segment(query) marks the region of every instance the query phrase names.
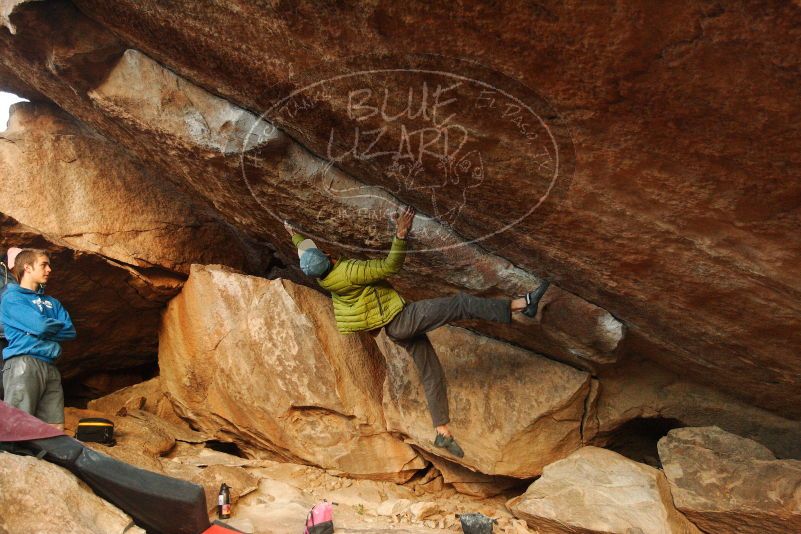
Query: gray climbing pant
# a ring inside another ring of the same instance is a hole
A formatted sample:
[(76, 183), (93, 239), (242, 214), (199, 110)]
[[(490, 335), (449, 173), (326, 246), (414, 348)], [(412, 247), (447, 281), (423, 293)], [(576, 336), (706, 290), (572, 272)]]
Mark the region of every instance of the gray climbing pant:
[(434, 427), (446, 424), (450, 422), (446, 380), (440, 361), (426, 334), (428, 332), (453, 321), (471, 319), (477, 319), (505, 323), (511, 323), (511, 302), (507, 299), (492, 299), (476, 297), (461, 292), (452, 296), (425, 300), (409, 303), (384, 327), (389, 338), (404, 349), (411, 355), (418, 370), (424, 389)]
[(4, 361), (3, 372), (4, 402), (28, 413), (47, 423), (54, 424), (64, 424), (64, 396), (60, 373), (55, 365), (27, 355), (19, 355)]

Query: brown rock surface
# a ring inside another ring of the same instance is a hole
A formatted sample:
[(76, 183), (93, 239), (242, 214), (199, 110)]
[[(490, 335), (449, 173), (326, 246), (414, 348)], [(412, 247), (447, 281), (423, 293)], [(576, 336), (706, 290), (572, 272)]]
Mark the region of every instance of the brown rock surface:
[(32, 88), (26, 83), (22, 81), (11, 71), (4, 66), (0, 64), (0, 87), (2, 91), (11, 93), (23, 98), (33, 101), (46, 101), (47, 99), (40, 93)]
[(492, 497), (500, 494), (514, 486), (521, 483), (518, 479), (488, 475), (468, 469), (458, 464), (428, 453), (423, 453), (424, 458), (432, 463), (441, 474), (443, 482), (451, 485), (460, 493), (481, 498)]
[[(591, 380), (588, 374), (503, 342), (482, 337), (458, 327), (443, 327), (428, 334), (443, 366), (447, 380), (451, 417), (450, 427), (465, 452), (464, 459), (447, 458), (488, 475), (502, 475), (523, 478), (539, 475), (545, 465), (567, 456), (581, 446), (581, 424)], [(387, 371), (384, 386), (384, 411), (388, 429), (409, 436), (411, 442), (431, 454), (446, 455), (433, 445), (434, 432), (418, 373), (410, 356), (401, 348), (391, 342), (383, 331), (377, 340), (387, 362)]]
[(219, 492), (222, 484), (225, 483), (230, 487), (231, 504), (235, 505), (241, 497), (257, 489), (259, 481), (242, 468), (222, 465), (216, 465), (203, 468), (193, 466), (173, 460), (162, 460), (162, 465), (164, 469), (164, 473), (170, 476), (195, 483), (203, 487), (207, 507), (210, 514), (217, 509)]
[(117, 415), (90, 410), (84, 410), (67, 407), (65, 411), (65, 433), (71, 436), (75, 435), (78, 422), (81, 418), (106, 418), (114, 423), (114, 433), (116, 444), (112, 446), (91, 442), (85, 443), (88, 447), (140, 468), (161, 473), (163, 469), (158, 459), (172, 450), (176, 442), (175, 438), (170, 431), (169, 423)]
[(77, 251), (92, 253), (140, 269), (156, 268), (186, 274), (191, 263), (222, 263), (239, 269), (254, 268), (254, 254), (231, 227), (222, 221), (206, 207), (126, 154), (123, 150), (102, 138), (53, 106), (23, 103), (15, 106), (8, 129), (0, 135), (0, 171), (6, 178), (0, 185), (0, 211), (37, 230), (48, 239)]
[(702, 426), (715, 425), (735, 434), (753, 439), (772, 450), (778, 457), (801, 459), (801, 423), (747, 404), (729, 395), (687, 380), (649, 361), (629, 363), (604, 373), (601, 379), (598, 397), (586, 419), (584, 431), (584, 440), (593, 445), (607, 446), (618, 438), (626, 439), (625, 433), (631, 430), (624, 425), (632, 421), (639, 420), (656, 423), (660, 421), (671, 426)]
[[(497, 498), (480, 500), (448, 490), (417, 496), (407, 487), (382, 481), (354, 480), (332, 476), (315, 467), (263, 461), (264, 466), (248, 470), (260, 479), (259, 489), (243, 498), (234, 510), (234, 526), (248, 519), (258, 534), (290, 534), (302, 529), (302, 524), (308, 510), (314, 503), (324, 499), (338, 503), (334, 510), (336, 532), (393, 533), (438, 533), (460, 531), (459, 521), (455, 514), (462, 513), (467, 510), (480, 512), (499, 520), (493, 532), (497, 534), (524, 534), (530, 532), (505, 509), (505, 499)], [(428, 508), (435, 502), (440, 512), (432, 517), (415, 519), (411, 511), (413, 505), (418, 509)]]
[[(316, 232), (325, 229), (317, 221), (335, 219), (336, 212), (356, 214), (359, 220), (347, 224), (327, 226), (332, 250), (361, 250), (366, 246), (383, 248), (387, 240), (387, 211), (393, 211), (399, 200), (377, 187), (357, 197), (336, 192), (354, 188), (364, 188), (365, 184), (339, 171), (245, 109), (218, 98), (170, 72), (136, 50), (128, 50), (114, 35), (83, 16), (68, 4), (59, 1), (46, 10), (25, 6), (18, 11), (19, 27), (28, 29), (14, 36), (14, 44), (1, 59), (22, 79), (36, 78), (35, 86), (48, 86), (48, 93), (60, 106), (148, 162), (161, 168), (167, 178), (179, 180), (213, 204), (231, 223), (255, 236), (280, 242), (285, 257), (292, 258), (291, 247), (282, 232), (280, 220), (288, 217)], [(511, 295), (531, 288), (539, 278), (463, 238), (439, 222), (419, 220), (419, 244), (430, 251), (424, 259), (418, 255), (409, 260), (408, 275), (397, 282), (413, 298), (442, 294), (443, 290), (466, 289), (476, 293)], [(543, 324), (487, 329), (520, 344), (588, 368), (613, 362), (617, 358), (613, 353), (624, 333), (620, 324), (608, 313), (577, 297), (557, 298), (565, 292), (553, 287), (553, 313), (542, 317)], [(245, 146), (249, 154), (242, 160), (236, 145)], [(42, 64), (42, 53), (50, 58), (51, 70)], [(250, 179), (241, 179), (243, 164)], [(29, 50), (20, 45), (32, 38)], [(249, 124), (258, 135), (250, 135)], [(538, 335), (528, 335), (533, 327)]]
[[(137, 50), (127, 50), (101, 85), (88, 93), (91, 100), (109, 116), (147, 134), (151, 138), (163, 139), (178, 152), (192, 153), (199, 151), (229, 167), (240, 160), (238, 150), (246, 150), (254, 168), (230, 170), (244, 175), (241, 183), (233, 184), (229, 178), (201, 182), (186, 171), (186, 165), (170, 164), (223, 212), (242, 224), (256, 216), (249, 227), (273, 233), (275, 221), (263, 220), (278, 217), (261, 197), (268, 194), (271, 203), (280, 202), (280, 218), (290, 217), (294, 220), (319, 219), (322, 212), (392, 211), (398, 204), (397, 199), (377, 187), (357, 196), (340, 192), (363, 188), (364, 184), (329, 166), (297, 144), (288, 136), (253, 114), (213, 95), (176, 75)], [(506, 260), (470, 244), (434, 220), (420, 218), (417, 223), (416, 247), (428, 250), (427, 263), (449, 263), (449, 270), (433, 270), (429, 264), (410, 258), (408, 268), (425, 276), (425, 282), (401, 283), (404, 290), (413, 295), (430, 295), (437, 285), (468, 288), (475, 292), (510, 294), (530, 289), (540, 283), (537, 278), (513, 266)], [(537, 336), (524, 335), (519, 328), (480, 325), (479, 329), (490, 329), (523, 345), (547, 349), (563, 359), (592, 368), (617, 361), (613, 352), (623, 335), (622, 327), (609, 313), (575, 296), (554, 287), (548, 300), (551, 311), (543, 316)], [(355, 229), (368, 232), (367, 245), (382, 251), (387, 229), (378, 227), (366, 217)], [(326, 229), (335, 233), (322, 239), (334, 249), (342, 247), (333, 240), (345, 231), (354, 233), (350, 225), (332, 228)], [(255, 201), (260, 208), (254, 213), (243, 214), (239, 203)], [(249, 196), (243, 199), (233, 196), (245, 185)], [(280, 233), (277, 239), (287, 251), (288, 240)], [(465, 275), (464, 268), (473, 269), (472, 281)], [(299, 195), (287, 197), (287, 188), (294, 189)], [(271, 132), (257, 137), (252, 133), (265, 130)], [(254, 173), (260, 183), (254, 184)]]
[[(177, 72), (249, 110), (268, 110), (274, 101), (333, 70), (336, 74), (360, 69), (358, 60), (344, 66), (336, 60), (386, 54), (436, 53), (489, 64), (494, 71), (481, 80), (503, 88), (506, 72), (549, 102), (553, 112), (540, 114), (557, 125), (568, 126), (572, 142), (559, 147), (574, 154), (575, 173), (563, 175), (565, 189), (538, 215), (483, 243), (523, 269), (559, 276), (560, 285), (622, 318), (636, 342), (626, 349), (647, 354), (675, 370), (727, 390), (767, 408), (800, 415), (798, 347), (801, 343), (799, 293), (798, 182), (788, 179), (800, 170), (798, 85), (801, 57), (796, 44), (801, 12), (793, 2), (727, 5), (710, 2), (618, 6), (569, 2), (539, 5), (517, 4), (501, 11), (487, 5), (433, 6), (424, 3), (322, 8), (315, 2), (276, 6), (199, 7), (195, 3), (121, 2), (113, 5), (95, 0), (77, 0), (82, 11), (115, 32), (126, 42)], [(471, 238), (521, 212), (521, 192), (540, 185), (534, 151), (514, 151), (508, 122), (487, 119), (473, 139), (489, 162), (479, 201), (468, 203), (454, 227), (459, 234)], [(352, 133), (355, 122), (339, 99), (330, 98), (317, 112), (275, 118), (316, 154), (324, 154), (330, 133)], [(392, 185), (374, 162), (356, 158), (340, 165), (369, 184)], [(442, 177), (433, 171), (420, 189), (401, 191), (401, 198), (431, 214), (433, 206), (426, 193)], [(384, 86), (393, 92), (401, 82), (377, 76), (359, 79), (376, 96)], [(41, 66), (27, 69), (25, 80), (43, 91), (45, 87)], [(51, 84), (50, 91), (77, 113), (87, 113)], [(20, 39), (30, 16), (17, 16)], [(441, 197), (446, 213), (459, 196)], [(396, 133), (381, 140), (397, 147)]]
[(328, 300), (315, 291), (283, 280), (269, 280), (237, 274), (216, 266), (194, 266), (181, 294), (169, 303), (160, 334), (161, 381), (181, 416), (204, 432), (224, 441), (235, 441), (246, 454), (267, 450), (284, 459), (311, 463), (352, 476), (405, 480), (425, 464), (411, 448), (385, 431), (381, 409), (382, 361), (368, 337), (338, 335)]
[(51, 463), (28, 456), (19, 456), (8, 453), (0, 453), (0, 532), (9, 533), (34, 532), (38, 534), (62, 534), (66, 532), (77, 534), (94, 534), (101, 532), (108, 534), (145, 534), (143, 530), (134, 525), (132, 518), (111, 504), (95, 495), (90, 488), (66, 470)]
[(584, 447), (566, 458), (546, 467), (542, 477), (535, 481), (524, 494), (509, 501), (507, 505), (516, 517), (525, 519), (529, 526), (542, 534), (578, 533), (589, 534), (700, 534), (699, 530), (674, 508), (667, 481), (661, 471), (632, 461), (611, 451), (593, 447)]
[(128, 412), (132, 410), (142, 410), (152, 413), (162, 419), (180, 427), (188, 428), (187, 424), (176, 415), (169, 397), (162, 387), (160, 377), (155, 378), (121, 389), (103, 397), (89, 401), (87, 408), (111, 414), (117, 414), (123, 409)]
[[(594, 372), (601, 378), (578, 388), (563, 424), (572, 428), (558, 448), (565, 455), (583, 438), (602, 443), (628, 421), (661, 419), (690, 424), (716, 424), (759, 440), (782, 456), (798, 456), (797, 424), (692, 383), (703, 382), (786, 417), (801, 419), (801, 342), (799, 204), (798, 172), (800, 55), (797, 45), (801, 13), (793, 2), (732, 5), (709, 2), (656, 5), (516, 4), (501, 10), (469, 3), (449, 8), (419, 4), (322, 7), (316, 2), (210, 7), (191, 2), (120, 1), (113, 7), (95, 0), (5, 3), (0, 31), (0, 86), (26, 86), (75, 116), (128, 163), (145, 162), (150, 174), (172, 182), (194, 202), (209, 203), (240, 234), (275, 242), (290, 266), (296, 261), (279, 225), (283, 217), (335, 242), (325, 244), (335, 253), (379, 254), (391, 226), (388, 215), (400, 201), (419, 207), (413, 243), (416, 251), (394, 284), (412, 299), (465, 290), (486, 296), (519, 293), (546, 275), (557, 280), (536, 320), (480, 331)], [(179, 271), (191, 263), (151, 248), (139, 258), (136, 237), (85, 233), (67, 213), (62, 217), (70, 232), (49, 226), (65, 248), (51, 244), (81, 268), (63, 278), (83, 307), (80, 327), (92, 335), (115, 324), (118, 336), (85, 337), (69, 346), (62, 364), (66, 375), (107, 366), (125, 367), (151, 359), (156, 345), (146, 339), (162, 301), (181, 284), (159, 261)], [(267, 438), (240, 424), (239, 400), (218, 387), (205, 423), (224, 439), (266, 448), (279, 457), (340, 468), (296, 453), (309, 442), (287, 444), (278, 427), (305, 428), (312, 423), (352, 436), (383, 430), (381, 408), (363, 409), (382, 395), (359, 371), (339, 362), (329, 367), (371, 385), (361, 398), (319, 393), (313, 403), (296, 405)], [(419, 72), (436, 62), (485, 84), (453, 87), (455, 122), (467, 126), (469, 155), (437, 166), (390, 168), (411, 142), (423, 162), (425, 136), (438, 121), (430, 116), (355, 116), (350, 90), (374, 98), (385, 88), (392, 99), (390, 112), (434, 77)], [(554, 142), (548, 154), (518, 138), (507, 108), (486, 112), (475, 101), (477, 87), (505, 90), (533, 107), (535, 133)], [(397, 64), (397, 58), (369, 58), (384, 53), (405, 57), (419, 70), (410, 76), (361, 75), (269, 110), (278, 99), (326, 76)], [(175, 320), (173, 331), (194, 333), (177, 343), (186, 354), (225, 354), (227, 366), (240, 352), (223, 330), (212, 334)], [(425, 416), (418, 398), (386, 416), (423, 447)], [(386, 132), (371, 148), (392, 152), (373, 158), (348, 148), (354, 133)], [(208, 368), (183, 377), (186, 366), (173, 371), (173, 383), (211, 384), (216, 360), (202, 360)], [(606, 366), (631, 355), (654, 359), (671, 372), (636, 363), (609, 372)], [(397, 356), (390, 377), (416, 377), (413, 367)], [(107, 306), (117, 282), (127, 285), (113, 308)], [(105, 282), (87, 302), (87, 280)], [(197, 417), (187, 402), (179, 405), (182, 417)], [(539, 197), (538, 212), (516, 220)], [(463, 408), (469, 397), (457, 391), (455, 404)], [(329, 166), (330, 148), (345, 155)], [(441, 59), (447, 56), (479, 61), (470, 64)], [(242, 367), (226, 386), (248, 374)], [(551, 170), (556, 181), (542, 194)], [(298, 376), (286, 369), (276, 381)], [(394, 384), (412, 392), (413, 382)]]
[(676, 506), (703, 531), (709, 533), (765, 534), (797, 532), (801, 531), (801, 496), (798, 489), (801, 485), (801, 460), (779, 460), (765, 447), (752, 440), (735, 435), (715, 427), (673, 429), (659, 443), (659, 452)]

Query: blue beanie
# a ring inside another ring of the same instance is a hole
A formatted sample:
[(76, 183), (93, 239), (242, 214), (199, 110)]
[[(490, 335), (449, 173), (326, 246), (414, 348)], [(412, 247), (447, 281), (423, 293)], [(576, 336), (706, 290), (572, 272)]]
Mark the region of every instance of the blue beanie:
[(303, 252), (300, 258), (300, 265), (301, 269), (306, 275), (318, 278), (330, 268), (330, 261), (326, 255), (320, 250), (316, 248), (309, 248)]

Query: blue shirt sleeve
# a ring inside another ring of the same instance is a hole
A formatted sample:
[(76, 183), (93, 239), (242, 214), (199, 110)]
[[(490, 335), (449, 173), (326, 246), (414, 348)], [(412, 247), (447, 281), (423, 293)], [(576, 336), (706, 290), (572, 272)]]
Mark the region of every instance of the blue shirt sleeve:
[(59, 330), (55, 335), (48, 336), (47, 339), (58, 341), (65, 341), (74, 339), (77, 337), (77, 333), (75, 329), (69, 314), (57, 300), (53, 299), (57, 319), (62, 325)]

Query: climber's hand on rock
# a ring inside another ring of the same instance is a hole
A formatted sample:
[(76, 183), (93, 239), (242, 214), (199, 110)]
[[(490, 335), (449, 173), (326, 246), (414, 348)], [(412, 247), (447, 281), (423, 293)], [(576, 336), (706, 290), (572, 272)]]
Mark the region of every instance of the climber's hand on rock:
[(411, 229), (416, 211), (414, 207), (410, 206), (406, 206), (400, 214), (397, 214), (397, 223), (396, 236), (400, 239), (406, 239), (409, 231)]

